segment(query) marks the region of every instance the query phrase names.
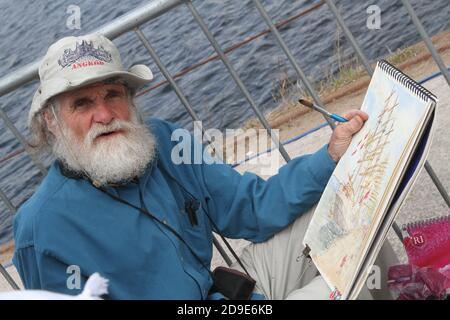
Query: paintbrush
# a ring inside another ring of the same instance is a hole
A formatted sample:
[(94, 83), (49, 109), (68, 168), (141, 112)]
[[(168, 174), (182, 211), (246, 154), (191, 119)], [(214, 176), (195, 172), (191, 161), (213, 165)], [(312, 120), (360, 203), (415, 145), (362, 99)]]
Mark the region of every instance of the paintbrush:
[(303, 105), (319, 112), (339, 122), (346, 122), (349, 120), (345, 118), (336, 114), (328, 112), (328, 111), (321, 107), (311, 102), (304, 99), (299, 99), (299, 102)]

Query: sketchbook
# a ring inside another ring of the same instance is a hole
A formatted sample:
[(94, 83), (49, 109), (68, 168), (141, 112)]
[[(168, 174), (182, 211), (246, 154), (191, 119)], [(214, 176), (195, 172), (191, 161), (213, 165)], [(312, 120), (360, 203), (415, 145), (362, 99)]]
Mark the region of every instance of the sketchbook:
[(437, 99), (434, 95), (422, 86), (382, 59), (377, 64), (364, 99), (361, 109), (369, 114), (369, 119), (361, 130), (353, 138), (349, 147), (338, 163), (323, 193), (308, 227), (303, 243), (308, 248), (311, 259), (332, 291), (331, 297), (341, 299), (356, 299), (366, 280), (396, 215), (425, 162), (430, 146), (433, 130), (434, 115)]

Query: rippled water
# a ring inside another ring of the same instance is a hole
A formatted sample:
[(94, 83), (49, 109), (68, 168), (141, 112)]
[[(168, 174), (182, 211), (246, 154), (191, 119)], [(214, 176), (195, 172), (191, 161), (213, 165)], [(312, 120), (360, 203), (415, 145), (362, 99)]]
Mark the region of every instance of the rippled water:
[[(0, 51), (0, 77), (44, 55), (49, 45), (63, 36), (85, 34), (131, 10), (147, 2), (143, 0), (113, 1), (109, 0), (83, 1), (68, 0), (46, 1), (18, 0), (0, 0), (0, 37), (2, 45)], [(420, 38), (399, 0), (359, 1), (342, 0), (335, 2), (340, 9), (346, 22), (370, 60), (385, 56), (396, 49), (418, 42)], [(314, 81), (338, 69), (339, 59), (346, 60), (353, 54), (352, 48), (338, 30), (331, 13), (325, 5), (281, 28), (282, 35), (307, 75)], [(204, 66), (178, 80), (179, 84), (206, 127), (231, 128), (237, 127), (254, 114), (220, 61), (216, 61)], [(185, 6), (181, 6), (144, 25), (142, 29), (172, 74), (214, 53)], [(229, 54), (230, 59), (258, 105), (265, 111), (272, 109), (277, 105), (272, 96), (272, 88), (286, 71), (290, 77), (296, 77), (284, 55), (270, 35), (258, 39)], [(193, 1), (223, 49), (267, 28), (250, 1), (225, 0)], [(0, 164), (0, 187), (17, 207), (32, 194), (41, 179), (40, 175), (27, 156), (23, 155)], [(190, 119), (176, 96), (167, 85), (138, 98), (138, 104), (147, 114), (173, 121), (190, 128)], [(448, 0), (413, 0), (412, 3), (429, 34), (435, 34), (450, 27), (450, 6)], [(37, 87), (37, 82), (33, 82), (14, 92), (0, 98), (0, 105), (22, 133), (26, 135), (26, 118), (32, 95)], [(155, 75), (155, 83), (164, 79), (134, 33), (128, 33), (115, 40), (121, 52), (125, 66), (137, 63), (145, 63), (151, 67)], [(319, 1), (268, 0), (262, 2), (272, 18), (276, 21), (284, 20)], [(0, 158), (19, 148), (19, 144), (0, 120)], [(366, 26), (366, 7), (376, 3), (381, 9), (381, 30), (368, 30)], [(0, 244), (11, 237), (11, 216), (4, 204), (0, 202)], [(66, 26), (68, 5), (78, 5), (81, 10), (81, 30), (69, 30)], [(338, 46), (341, 53), (335, 54)]]

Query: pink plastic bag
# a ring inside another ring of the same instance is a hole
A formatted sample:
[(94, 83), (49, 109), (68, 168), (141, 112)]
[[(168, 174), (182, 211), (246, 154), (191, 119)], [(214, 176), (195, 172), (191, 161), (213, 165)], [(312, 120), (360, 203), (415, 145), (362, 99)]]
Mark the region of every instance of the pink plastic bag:
[(404, 238), (403, 242), (409, 261), (409, 265), (399, 265), (390, 267), (388, 275), (388, 283), (389, 287), (399, 300), (436, 299), (445, 299), (450, 288), (450, 221), (449, 217), (444, 217), (415, 223), (404, 226)]

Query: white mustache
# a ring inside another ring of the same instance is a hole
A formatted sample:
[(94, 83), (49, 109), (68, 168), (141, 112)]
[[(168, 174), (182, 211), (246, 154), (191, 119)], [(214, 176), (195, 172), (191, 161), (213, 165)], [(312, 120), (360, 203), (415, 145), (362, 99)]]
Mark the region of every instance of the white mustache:
[(93, 124), (90, 130), (86, 136), (85, 139), (85, 143), (87, 143), (87, 145), (92, 145), (93, 141), (98, 137), (103, 134), (109, 133), (120, 130), (125, 131), (132, 130), (135, 126), (130, 122), (122, 120), (119, 120), (115, 119), (110, 123), (106, 125), (98, 124)]

